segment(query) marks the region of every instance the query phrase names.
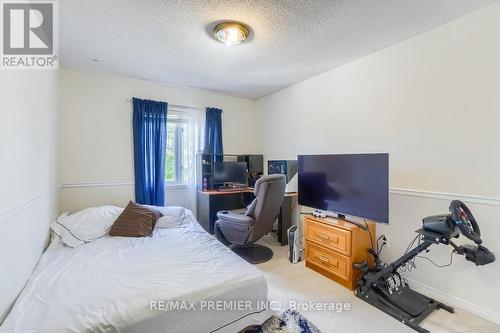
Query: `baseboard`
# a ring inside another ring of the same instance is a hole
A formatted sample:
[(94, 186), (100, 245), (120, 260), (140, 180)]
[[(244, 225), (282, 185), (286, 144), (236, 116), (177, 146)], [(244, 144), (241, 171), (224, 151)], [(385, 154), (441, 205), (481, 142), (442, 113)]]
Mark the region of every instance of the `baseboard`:
[(467, 311), (492, 322), (500, 325), (500, 314), (496, 313), (472, 303), (459, 298), (448, 294), (411, 279), (407, 279), (412, 288), (417, 291), (425, 295), (435, 299), (444, 303)]

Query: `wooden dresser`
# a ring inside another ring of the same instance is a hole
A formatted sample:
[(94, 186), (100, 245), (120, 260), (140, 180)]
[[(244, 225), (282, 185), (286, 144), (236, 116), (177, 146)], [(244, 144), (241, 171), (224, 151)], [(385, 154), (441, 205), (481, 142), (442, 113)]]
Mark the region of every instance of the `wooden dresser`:
[[(357, 287), (357, 282), (360, 272), (352, 268), (352, 263), (359, 263), (366, 260), (373, 266), (373, 258), (368, 252), (372, 247), (369, 233), (351, 223), (341, 220), (333, 218), (318, 218), (311, 216), (306, 216), (304, 220), (305, 250), (306, 266), (324, 275), (342, 285), (352, 290)], [(367, 222), (372, 236), (375, 240), (376, 234), (376, 230), (375, 223)]]

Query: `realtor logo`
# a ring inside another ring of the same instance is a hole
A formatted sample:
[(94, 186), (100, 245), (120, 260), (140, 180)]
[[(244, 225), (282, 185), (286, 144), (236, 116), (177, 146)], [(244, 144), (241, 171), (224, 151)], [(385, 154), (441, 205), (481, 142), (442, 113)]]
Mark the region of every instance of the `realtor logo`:
[(1, 68), (6, 69), (58, 69), (57, 45), (58, 3), (54, 1), (2, 1), (1, 5), (2, 31)]

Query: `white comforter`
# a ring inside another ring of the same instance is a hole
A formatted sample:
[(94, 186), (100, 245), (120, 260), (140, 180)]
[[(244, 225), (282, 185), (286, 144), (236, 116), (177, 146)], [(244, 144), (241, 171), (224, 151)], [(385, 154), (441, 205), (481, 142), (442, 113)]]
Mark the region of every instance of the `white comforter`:
[(192, 332), (209, 332), (217, 330), (231, 322), (246, 321), (241, 328), (248, 324), (257, 324), (250, 318), (263, 309), (254, 307), (234, 311), (206, 311), (199, 302), (196, 310), (186, 311), (175, 310), (150, 311), (151, 300), (244, 300), (267, 301), (267, 288), (265, 280), (259, 270), (244, 261), (203, 230), (191, 216), (191, 222), (180, 228), (156, 229), (152, 237), (139, 238), (105, 237), (74, 249), (66, 247), (59, 241), (53, 241), (43, 256), (32, 277), (21, 294), (8, 317), (0, 328), (1, 333), (26, 332)]

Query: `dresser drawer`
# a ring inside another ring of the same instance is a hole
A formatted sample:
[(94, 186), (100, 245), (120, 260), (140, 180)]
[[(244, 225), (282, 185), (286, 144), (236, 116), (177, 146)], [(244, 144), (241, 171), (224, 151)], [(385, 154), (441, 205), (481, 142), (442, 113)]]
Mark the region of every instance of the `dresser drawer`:
[(320, 244), (326, 247), (334, 250), (345, 255), (350, 256), (351, 254), (351, 232), (349, 231), (338, 228), (336, 228), (314, 221), (310, 220), (308, 223), (306, 234), (305, 236), (307, 240), (310, 240)]
[(308, 241), (306, 249), (306, 260), (307, 260), (327, 270), (343, 279), (349, 280), (351, 276), (351, 262), (350, 258), (339, 254), (327, 249), (321, 247), (314, 244)]

